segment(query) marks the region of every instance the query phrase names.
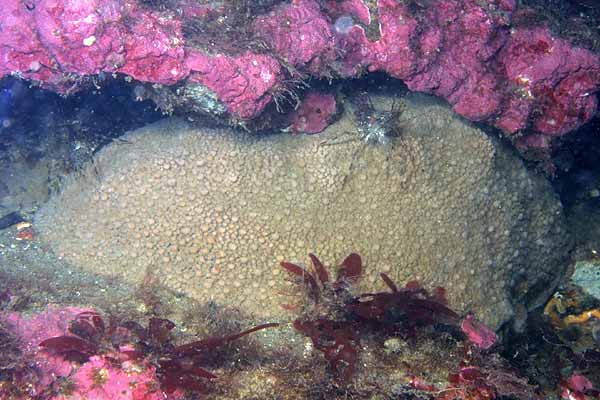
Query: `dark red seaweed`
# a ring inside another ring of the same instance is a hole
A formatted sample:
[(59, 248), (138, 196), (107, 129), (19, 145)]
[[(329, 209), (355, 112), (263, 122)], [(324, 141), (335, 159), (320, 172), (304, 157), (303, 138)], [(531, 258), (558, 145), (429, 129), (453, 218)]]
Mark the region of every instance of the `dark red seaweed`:
[(223, 337), (211, 337), (176, 347), (173, 351), (172, 354), (178, 357), (182, 357), (199, 354), (206, 351), (215, 349), (256, 331), (272, 327), (275, 327), (279, 325), (278, 323), (267, 323), (249, 329), (234, 335)]
[(287, 262), (281, 262), (281, 266), (289, 272), (301, 278), (302, 278), (303, 282), (308, 289), (311, 296), (315, 302), (318, 302), (320, 297), (320, 290), (316, 280), (314, 276), (310, 272), (299, 266), (295, 264)]
[[(356, 253), (350, 253), (339, 266), (336, 282), (330, 283), (329, 275), (322, 263), (314, 254), (309, 254), (313, 266), (314, 274), (297, 265), (286, 262), (281, 263), (282, 267), (291, 273), (301, 278), (315, 304), (312, 310), (316, 318), (305, 317), (296, 319), (294, 323), (295, 329), (310, 337), (315, 347), (322, 352), (340, 381), (348, 382), (354, 373), (360, 347), (360, 337), (366, 333), (413, 335), (417, 327), (439, 324), (457, 326), (460, 319), (458, 315), (447, 306), (444, 288), (436, 288), (432, 295), (416, 281), (408, 282), (403, 288), (399, 288), (385, 273), (380, 275), (391, 292), (368, 293), (355, 296), (348, 289), (362, 274), (362, 258)], [(319, 304), (321, 296), (327, 296), (329, 310), (338, 310), (331, 314), (334, 318), (322, 314), (327, 308)]]
[(168, 393), (172, 393), (178, 387), (183, 389), (195, 391), (205, 391), (205, 384), (201, 379), (214, 379), (217, 377), (202, 367), (203, 357), (214, 350), (251, 333), (260, 330), (280, 325), (276, 323), (269, 323), (256, 326), (240, 333), (223, 337), (212, 337), (182, 345), (163, 355), (158, 363), (157, 374), (164, 390)]
[(360, 256), (356, 253), (352, 253), (346, 257), (340, 266), (339, 266), (337, 279), (336, 283), (339, 285), (343, 282), (347, 282), (352, 283), (360, 277), (362, 273), (362, 260)]
[(75, 358), (79, 359), (83, 358), (85, 360), (96, 353), (98, 349), (96, 345), (84, 339), (74, 336), (68, 336), (53, 337), (45, 340), (40, 343), (39, 346), (43, 347), (56, 354), (62, 355), (69, 359)]
[(332, 369), (341, 382), (345, 383), (349, 382), (354, 373), (358, 356), (359, 340), (356, 328), (351, 322), (339, 322), (326, 319), (318, 319), (310, 321), (302, 321), (298, 320), (294, 321), (294, 328), (311, 338), (314, 346), (324, 354)]

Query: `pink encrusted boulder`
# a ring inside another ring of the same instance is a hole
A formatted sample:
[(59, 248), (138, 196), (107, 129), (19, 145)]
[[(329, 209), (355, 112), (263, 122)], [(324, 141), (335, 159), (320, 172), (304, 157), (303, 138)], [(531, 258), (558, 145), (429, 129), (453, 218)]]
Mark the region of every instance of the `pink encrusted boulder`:
[(592, 382), (585, 376), (576, 372), (571, 375), (568, 379), (560, 382), (561, 398), (567, 400), (584, 400), (600, 398), (600, 390), (595, 390)]
[(179, 82), (188, 75), (189, 71), (186, 67), (183, 35), (181, 29), (181, 21), (162, 14), (145, 11), (138, 11), (131, 17), (135, 23), (128, 25), (129, 31), (124, 37), (124, 56), (117, 55), (107, 61), (114, 60), (112, 65), (107, 65), (107, 69), (115, 68), (117, 72), (123, 73), (141, 81), (145, 81), (170, 85)]
[(416, 31), (418, 24), (416, 20), (410, 13), (406, 5), (390, 0), (380, 0), (378, 3), (378, 22), (380, 27), (379, 31), (380, 37), (377, 41), (369, 43), (366, 61), (368, 61), (368, 71), (382, 70), (397, 78), (404, 79), (414, 73), (417, 60), (417, 55), (412, 47), (410, 42), (415, 39)]
[(289, 4), (281, 5), (268, 14), (257, 18), (254, 23), (254, 30), (256, 34), (268, 43), (276, 54), (284, 62), (296, 68), (303, 68), (316, 75), (322, 74), (328, 66), (337, 56), (334, 44), (331, 23), (320, 11), (319, 4), (313, 0), (294, 0)]
[(508, 106), (497, 119), (496, 125), (509, 134), (525, 127), (530, 117), (535, 131), (551, 136), (561, 135), (575, 129), (591, 118), (597, 110), (598, 102), (595, 93), (600, 85), (600, 57), (586, 50), (574, 47), (566, 40), (554, 38), (547, 28), (540, 27), (531, 29), (520, 28), (514, 31), (499, 54), (500, 70), (509, 89), (509, 101)]
[(124, 11), (121, 2), (113, 0), (105, 1), (94, 0), (86, 2), (76, 1), (42, 0), (35, 3), (35, 8), (30, 13), (37, 28), (37, 38), (41, 47), (52, 57), (54, 65), (44, 65), (48, 68), (82, 74), (95, 74), (106, 68), (106, 60), (115, 60), (123, 56), (123, 39), (126, 33), (125, 26), (120, 23)]
[(77, 86), (67, 75), (91, 75), (103, 72), (120, 72), (142, 81), (167, 84), (176, 83), (187, 75), (184, 62), (183, 36), (181, 30), (181, 21), (171, 16), (142, 9), (135, 2), (119, 0), (64, 1), (52, 0), (41, 0), (32, 5), (18, 0), (8, 0), (3, 3), (2, 29), (0, 33), (0, 75), (15, 74), (41, 82), (46, 87), (62, 92), (73, 90)]
[(560, 135), (575, 129), (591, 119), (597, 110), (597, 98), (595, 94), (600, 84), (600, 57), (590, 51), (574, 47), (565, 40), (554, 38), (546, 27), (509, 29), (511, 17), (516, 8), (514, 0), (482, 2), (471, 0), (437, 0), (417, 16), (401, 3), (391, 0), (378, 0), (376, 10), (379, 24), (380, 39), (368, 41), (364, 28), (358, 25), (343, 34), (336, 35), (336, 42), (344, 54), (339, 71), (346, 75), (353, 75), (366, 68), (370, 71), (382, 70), (404, 81), (411, 90), (434, 94), (447, 99), (456, 112), (471, 120), (488, 122), (511, 134), (529, 127), (545, 135)]
[(397, 78), (404, 80), (410, 89), (434, 94), (445, 98), (454, 106), (455, 110), (471, 119), (483, 120), (497, 113), (503, 95), (496, 90), (497, 83), (495, 71), (489, 68), (495, 55), (508, 35), (507, 31), (502, 29), (511, 12), (502, 8), (493, 15), (477, 2), (470, 0), (438, 0), (435, 4), (416, 15), (405, 4), (391, 0), (378, 0), (377, 5), (377, 19), (379, 26), (379, 40), (369, 41), (364, 28), (357, 25), (346, 35), (338, 35), (337, 42), (345, 54), (341, 70), (345, 74), (354, 74), (365, 68), (370, 71), (384, 71)]
[[(221, 54), (209, 55), (184, 47), (181, 19), (172, 14), (153, 11), (142, 7), (134, 1), (114, 0), (71, 1), (41, 0), (31, 7), (19, 0), (7, 0), (1, 22), (0, 39), (0, 76), (14, 74), (38, 81), (45, 87), (67, 94), (79, 88), (80, 77), (106, 72), (122, 73), (140, 81), (171, 85), (187, 79), (191, 82), (200, 82), (215, 92), (220, 100), (234, 116), (244, 119), (255, 118), (271, 100), (270, 94), (279, 79), (280, 64), (271, 56), (249, 52), (234, 57)], [(192, 17), (204, 16), (211, 10), (185, 2), (184, 11)]]
[(369, 66), (369, 70), (383, 70), (404, 81), (411, 90), (431, 93), (447, 99), (456, 112), (473, 120), (483, 120), (494, 116), (499, 110), (502, 100), (502, 92), (498, 90), (497, 74), (493, 71), (494, 57), (505, 41), (509, 33), (504, 27), (510, 9), (493, 14), (478, 2), (470, 0), (439, 0), (434, 7), (429, 7), (417, 16), (410, 12), (406, 6), (390, 0), (379, 0), (379, 19), (381, 26), (381, 39), (373, 45), (376, 57)]
[(438, 7), (428, 10), (425, 16), (426, 26), (432, 26), (421, 37), (419, 42), (421, 51), (427, 60), (427, 65), (420, 58), (419, 66), (413, 75), (405, 80), (410, 90), (429, 92), (447, 99), (456, 112), (470, 119), (479, 121), (491, 118), (499, 112), (503, 99), (503, 95), (494, 66), (495, 62), (494, 57), (509, 36), (505, 25), (508, 13), (513, 10), (505, 10), (497, 14), (492, 14), (489, 9), (475, 1), (467, 0), (463, 1), (441, 0)]
[[(517, 7), (515, 0), (433, 0), (410, 7), (396, 0), (341, 0), (337, 1), (295, 0), (278, 4), (265, 14), (256, 16), (247, 28), (255, 41), (266, 43), (269, 50), (241, 48), (232, 54), (208, 53), (187, 43), (182, 28), (186, 18), (203, 19), (213, 12), (226, 17), (227, 7), (201, 6), (190, 0), (181, 0), (179, 12), (153, 10), (133, 0), (39, 0), (34, 3), (5, 0), (0, 18), (0, 77), (11, 74), (41, 82), (43, 86), (64, 93), (79, 89), (83, 77), (104, 72), (125, 74), (137, 80), (165, 85), (199, 83), (210, 89), (235, 120), (256, 119), (273, 99), (273, 94), (310, 77), (353, 77), (369, 71), (382, 71), (405, 82), (411, 90), (429, 93), (446, 99), (455, 111), (466, 118), (495, 125), (508, 135), (526, 130), (551, 137), (572, 131), (591, 119), (598, 109), (596, 93), (600, 85), (600, 57), (590, 51), (575, 47), (566, 40), (554, 37), (545, 26), (511, 26)], [(238, 43), (228, 43), (226, 47), (235, 49)]]
[(248, 52), (235, 57), (220, 54), (214, 55), (208, 55), (199, 51), (189, 51), (186, 61), (186, 68), (191, 71), (189, 81), (200, 83), (212, 90), (226, 107), (228, 111), (243, 119), (251, 119), (256, 117), (272, 99), (272, 93), (277, 90), (277, 86), (281, 78), (281, 66), (272, 56), (255, 54)]
[(301, 133), (314, 134), (323, 131), (329, 124), (336, 113), (337, 109), (335, 96), (332, 94), (321, 93), (316, 91), (309, 91), (306, 95), (297, 110), (293, 111), (290, 115), (290, 131), (294, 133)]
[(4, 0), (2, 6), (2, 13), (0, 17), (0, 23), (2, 27), (0, 31), (0, 78), (6, 75), (13, 74), (21, 75), (25, 78), (45, 82), (50, 82), (57, 79), (54, 67), (54, 61), (49, 53), (37, 38), (38, 30), (34, 16), (36, 15), (20, 0)]
[(518, 137), (514, 143), (517, 149), (522, 151), (531, 150), (538, 150), (544, 153), (548, 153), (551, 148), (551, 137), (546, 135), (540, 134), (531, 134)]

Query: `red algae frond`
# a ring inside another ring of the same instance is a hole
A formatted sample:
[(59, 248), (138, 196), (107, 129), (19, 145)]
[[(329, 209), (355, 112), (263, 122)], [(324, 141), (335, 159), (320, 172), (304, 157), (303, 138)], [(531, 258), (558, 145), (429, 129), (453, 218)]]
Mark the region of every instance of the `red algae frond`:
[(305, 315), (294, 320), (294, 327), (310, 338), (316, 348), (322, 352), (340, 382), (348, 383), (355, 372), (360, 346), (360, 340), (367, 335), (382, 332), (389, 335), (413, 336), (417, 328), (438, 324), (457, 326), (460, 320), (459, 316), (446, 306), (445, 291), (439, 287), (431, 295), (416, 282), (409, 282), (404, 288), (400, 288), (385, 274), (380, 275), (391, 292), (369, 293), (357, 295), (350, 294), (350, 287), (361, 277), (363, 270), (361, 256), (352, 252), (338, 267), (336, 280), (331, 282), (327, 271), (320, 260), (313, 254), (309, 254), (314, 270), (309, 271), (293, 263), (282, 262), (280, 266), (300, 279), (314, 305)]

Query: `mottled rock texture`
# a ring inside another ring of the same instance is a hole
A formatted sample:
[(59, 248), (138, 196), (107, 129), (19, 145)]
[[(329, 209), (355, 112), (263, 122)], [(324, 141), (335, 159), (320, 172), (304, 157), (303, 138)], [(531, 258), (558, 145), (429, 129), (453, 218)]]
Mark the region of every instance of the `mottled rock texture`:
[(200, 300), (235, 307), (262, 320), (291, 317), (279, 304), (293, 301), (296, 288), (278, 265), (281, 260), (308, 263), (307, 252), (314, 252), (329, 265), (337, 265), (349, 252), (356, 251), (364, 257), (365, 275), (359, 285), (363, 290), (381, 290), (385, 287), (378, 274), (383, 271), (399, 284), (416, 278), (428, 286), (446, 286), (451, 306), (459, 310), (475, 312), (483, 321), (495, 328), (512, 316), (513, 303), (532, 298), (546, 288), (563, 270), (562, 260), (570, 245), (559, 203), (545, 179), (533, 175), (509, 149), (438, 104), (425, 102), (417, 109), (410, 107), (403, 115), (403, 133), (392, 144), (374, 145), (355, 140), (353, 120), (347, 116), (321, 134), (312, 136), (282, 135), (254, 137), (240, 132), (194, 127), (180, 120), (166, 120), (126, 135), (126, 143), (115, 142), (99, 152), (93, 165), (65, 184), (64, 190), (39, 211), (34, 225), (54, 251), (76, 266), (102, 274), (116, 274), (138, 282), (150, 271), (166, 285)]

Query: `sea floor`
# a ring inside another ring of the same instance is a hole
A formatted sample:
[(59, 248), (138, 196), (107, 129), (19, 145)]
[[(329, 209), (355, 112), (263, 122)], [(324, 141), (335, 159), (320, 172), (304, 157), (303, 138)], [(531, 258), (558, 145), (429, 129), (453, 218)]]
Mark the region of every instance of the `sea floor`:
[[(323, 355), (290, 325), (263, 331), (218, 353), (224, 362), (213, 363), (211, 371), (218, 377), (206, 386), (205, 399), (482, 399), (487, 397), (439, 397), (454, 391), (439, 389), (449, 386), (448, 376), (457, 373), (465, 361), (501, 375), (509, 372), (521, 378), (510, 385), (529, 383), (539, 388), (541, 399), (560, 399), (559, 378), (581, 373), (596, 383), (600, 377), (598, 344), (593, 341), (592, 327), (584, 324), (563, 330), (552, 324), (550, 316), (541, 309), (533, 312), (522, 332), (499, 344), (493, 350), (479, 352), (447, 332), (438, 332), (427, 329), (410, 338), (374, 334), (361, 337), (361, 350), (357, 369), (350, 382), (341, 382)], [(95, 308), (104, 319), (110, 317), (122, 321), (136, 321), (144, 325), (153, 317), (167, 318), (175, 323), (174, 342), (180, 344), (212, 336), (223, 336), (249, 328), (248, 323), (237, 310), (220, 310), (210, 304), (200, 304), (179, 293), (175, 293), (154, 282), (148, 282), (148, 287), (130, 285), (118, 279), (90, 274), (68, 265), (36, 240), (17, 240), (20, 231), (14, 226), (0, 231), (0, 293), (9, 294), (0, 305), (2, 312), (17, 312), (28, 316), (47, 311), (48, 305), (86, 307)], [(593, 303), (581, 302), (582, 296), (566, 286), (560, 292), (564, 297), (564, 308), (558, 308), (554, 314), (560, 318), (577, 313)], [(523, 394), (512, 397), (496, 397), (523, 399)]]

